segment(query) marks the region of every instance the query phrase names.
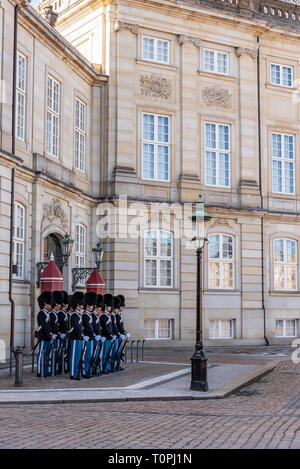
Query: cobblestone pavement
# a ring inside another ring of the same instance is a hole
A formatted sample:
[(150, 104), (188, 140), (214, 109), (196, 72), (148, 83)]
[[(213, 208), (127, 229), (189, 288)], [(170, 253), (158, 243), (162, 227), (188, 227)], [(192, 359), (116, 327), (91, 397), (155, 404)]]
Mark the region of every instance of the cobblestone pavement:
[(290, 361), (283, 361), (278, 364), (274, 372), (229, 398), (211, 401), (133, 402), (89, 404), (33, 405), (2, 405), (0, 411), (0, 448), (73, 448), (144, 449), (238, 448), (287, 448), (300, 449), (300, 365), (295, 365)]

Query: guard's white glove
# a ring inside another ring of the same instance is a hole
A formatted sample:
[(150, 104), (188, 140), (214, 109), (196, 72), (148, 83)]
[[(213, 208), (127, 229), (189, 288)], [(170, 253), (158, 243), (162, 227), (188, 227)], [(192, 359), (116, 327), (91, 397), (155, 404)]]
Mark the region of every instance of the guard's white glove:
[(53, 334), (52, 337), (53, 342), (57, 337), (57, 334)]
[(125, 337), (125, 335), (121, 334), (120, 334), (120, 337), (123, 341)]
[(99, 341), (100, 339), (100, 335), (96, 335), (95, 338), (96, 341)]
[(126, 333), (126, 337), (129, 338), (131, 337), (131, 334), (130, 333)]
[(87, 341), (89, 340), (89, 336), (85, 336), (83, 337), (84, 341), (88, 342)]
[(113, 335), (112, 341), (113, 340), (115, 340), (116, 339), (116, 335)]
[(65, 339), (66, 335), (67, 334), (61, 334), (60, 337), (61, 339)]
[(101, 336), (100, 338), (101, 342), (103, 342), (104, 343), (106, 339), (104, 336)]

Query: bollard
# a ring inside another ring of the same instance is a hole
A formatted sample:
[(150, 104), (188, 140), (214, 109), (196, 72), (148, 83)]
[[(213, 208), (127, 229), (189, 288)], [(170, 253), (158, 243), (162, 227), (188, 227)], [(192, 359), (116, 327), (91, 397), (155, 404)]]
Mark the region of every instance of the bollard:
[(133, 363), (133, 344), (135, 341), (136, 340), (132, 340), (131, 343), (131, 363)]
[(18, 387), (22, 387), (23, 385), (23, 353), (24, 347), (18, 346), (12, 349), (12, 350), (14, 354), (16, 362), (15, 369), (15, 384), (14, 386)]
[(141, 341), (142, 340), (137, 340), (137, 347), (136, 358), (136, 362), (140, 361), (139, 360), (139, 344)]
[(143, 339), (142, 342), (142, 361), (144, 361), (144, 349), (145, 341), (147, 340)]

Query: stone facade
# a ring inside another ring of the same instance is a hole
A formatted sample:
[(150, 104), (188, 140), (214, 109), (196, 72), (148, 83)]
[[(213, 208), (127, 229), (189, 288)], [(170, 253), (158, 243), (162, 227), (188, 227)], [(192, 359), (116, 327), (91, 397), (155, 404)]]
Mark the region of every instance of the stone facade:
[[(114, 1), (84, 2), (49, 0), (40, 3), (37, 9), (41, 14), (51, 4), (59, 13), (54, 29), (31, 10), (21, 13), (27, 22), (41, 25), (35, 29), (44, 39), (35, 38), (35, 54), (30, 48), (31, 30), (24, 25), (19, 41), (27, 47), (30, 60), (40, 61), (30, 69), (42, 73), (48, 65), (64, 83), (64, 92), (72, 94), (64, 99), (63, 136), (64, 158), (58, 162), (45, 153), (43, 86), (34, 85), (34, 125), (28, 135), (27, 149), (17, 146), (17, 153), (26, 163), (18, 163), (19, 191), (28, 207), (28, 226), (32, 226), (28, 247), (29, 264), (28, 280), (34, 288), (33, 270), (36, 262), (42, 259), (42, 239), (50, 232), (62, 233), (64, 222), (74, 239), (75, 219), (89, 230), (89, 251), (96, 237), (97, 206), (102, 200), (119, 206), (118, 196), (127, 195), (130, 206), (136, 209), (138, 203), (162, 202), (168, 205), (191, 203), (202, 193), (211, 218), (206, 235), (223, 234), (234, 238), (234, 279), (232, 288), (209, 288), (208, 249), (204, 253), (203, 283), (204, 335), (207, 343), (264, 343), (264, 336), (271, 342), (290, 342), (291, 338), (276, 338), (275, 320), (293, 320), (298, 327), (295, 336), (299, 336), (300, 302), (299, 287), (288, 291), (274, 289), (274, 239), (294, 239), (300, 253), (299, 220), (300, 182), (297, 168), (299, 155), (299, 101), (297, 97), (297, 82), (300, 72), (298, 55), (299, 43), (299, 8), (298, 4), (275, 1), (170, 1)], [(145, 284), (144, 265), (144, 246), (141, 237), (106, 239), (103, 273), (108, 290), (114, 293), (123, 292), (127, 299), (127, 323), (135, 338), (144, 338), (145, 320), (172, 319), (172, 340), (194, 341), (196, 265), (195, 252), (186, 248), (186, 239), (173, 239), (172, 288), (150, 288)], [(144, 179), (142, 161), (142, 114), (169, 116), (169, 179), (165, 181)], [(205, 126), (208, 122), (230, 127), (230, 166), (228, 187), (208, 185), (205, 176)], [(83, 93), (90, 115), (88, 172), (82, 175), (74, 170), (72, 159), (73, 134), (68, 127), (72, 110), (70, 104), (74, 89)], [(295, 144), (295, 193), (285, 194), (272, 191), (272, 133), (293, 135)], [(143, 36), (169, 43), (169, 60), (165, 63), (143, 57)], [(9, 167), (17, 164), (11, 156), (3, 154), (6, 178), (0, 184), (6, 205), (1, 215), (5, 227), (5, 253), (9, 242)], [(226, 73), (207, 71), (204, 66), (204, 50), (219, 52), (227, 57), (229, 67)], [(293, 70), (293, 87), (271, 84), (270, 70), (271, 62)], [(232, 320), (234, 330), (230, 339), (209, 339), (210, 320)], [(14, 283), (22, 311), (27, 304), (27, 332), (30, 328), (30, 283)], [(2, 148), (10, 152), (10, 109), (9, 102), (3, 115)], [(7, 253), (1, 264), (3, 305), (2, 316), (7, 322)], [(56, 220), (55, 230), (47, 213), (58, 198), (64, 215)], [(4, 73), (11, 74), (12, 46), (9, 42), (6, 59), (9, 64)], [(133, 212), (127, 221), (132, 222)], [(297, 273), (300, 264), (297, 256)]]

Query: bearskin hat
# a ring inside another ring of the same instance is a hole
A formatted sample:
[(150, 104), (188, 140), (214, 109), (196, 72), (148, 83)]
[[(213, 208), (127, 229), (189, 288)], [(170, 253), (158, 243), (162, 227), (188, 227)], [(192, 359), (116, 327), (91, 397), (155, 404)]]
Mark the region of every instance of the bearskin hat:
[(121, 304), (120, 300), (118, 296), (114, 296), (113, 299), (113, 307), (114, 309), (118, 309), (120, 308)]
[(103, 295), (99, 294), (97, 296), (97, 307), (100, 308), (103, 306)]
[(63, 302), (64, 305), (68, 305), (69, 303), (69, 296), (67, 292), (66, 291), (62, 291), (64, 297)]
[(97, 303), (97, 293), (93, 292), (87, 292), (85, 295), (85, 306), (95, 306)]
[(84, 300), (85, 300), (83, 292), (75, 292), (72, 296), (70, 302), (70, 304), (71, 308), (75, 310), (78, 304), (79, 305), (84, 305)]
[(39, 307), (42, 309), (44, 308), (45, 304), (49, 304), (52, 305), (53, 300), (53, 296), (52, 292), (48, 291), (44, 291), (41, 295), (40, 294), (37, 300), (38, 300)]
[(61, 305), (63, 304), (64, 298), (64, 293), (61, 291), (54, 291), (53, 294), (53, 307), (56, 304)]
[(104, 296), (104, 300), (103, 302), (105, 306), (113, 306), (113, 296), (110, 294), (105, 294)]
[(125, 307), (125, 299), (124, 295), (120, 295), (122, 294), (118, 295), (118, 297), (120, 300), (120, 305), (121, 307)]

